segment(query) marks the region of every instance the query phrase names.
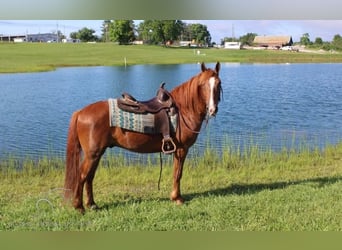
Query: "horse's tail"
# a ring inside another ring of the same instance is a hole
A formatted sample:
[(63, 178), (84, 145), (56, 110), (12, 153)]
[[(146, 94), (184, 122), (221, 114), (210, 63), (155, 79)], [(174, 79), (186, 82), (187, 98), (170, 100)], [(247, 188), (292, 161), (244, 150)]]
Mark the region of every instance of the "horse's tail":
[(66, 162), (65, 175), (64, 192), (64, 196), (65, 200), (69, 200), (70, 201), (73, 197), (76, 190), (76, 186), (79, 180), (80, 174), (80, 168), (79, 163), (80, 165), (81, 146), (79, 140), (77, 132), (77, 123), (79, 111), (75, 111), (72, 116), (70, 122), (68, 134), (66, 152)]

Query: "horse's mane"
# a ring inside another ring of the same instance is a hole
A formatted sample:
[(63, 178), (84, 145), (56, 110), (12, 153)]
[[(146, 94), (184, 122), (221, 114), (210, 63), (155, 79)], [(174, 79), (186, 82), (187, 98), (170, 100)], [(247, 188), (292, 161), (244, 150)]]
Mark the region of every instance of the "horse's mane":
[(200, 98), (198, 89), (201, 84), (201, 74), (203, 74), (203, 72), (202, 72), (187, 81), (178, 86), (174, 88), (171, 92), (172, 96), (181, 110), (183, 106), (184, 107), (189, 108), (198, 114), (202, 112), (201, 107), (198, 102), (199, 98)]

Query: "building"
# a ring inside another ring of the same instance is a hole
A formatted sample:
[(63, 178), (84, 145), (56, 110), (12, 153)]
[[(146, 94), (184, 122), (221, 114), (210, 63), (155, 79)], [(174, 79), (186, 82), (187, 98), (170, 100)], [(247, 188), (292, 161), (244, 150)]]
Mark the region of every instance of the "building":
[(255, 37), (253, 42), (254, 44), (254, 46), (259, 47), (269, 48), (278, 49), (282, 48), (284, 46), (291, 46), (293, 45), (293, 41), (291, 36), (286, 35), (278, 36), (269, 36), (263, 35), (265, 36), (257, 36)]
[(144, 41), (142, 40), (136, 40), (131, 43), (134, 45), (143, 45), (144, 43)]
[(224, 48), (227, 49), (237, 49), (237, 50), (241, 49), (241, 43), (239, 42), (225, 42), (224, 44)]
[(79, 39), (71, 39), (73, 38), (68, 39), (64, 38), (63, 40), (62, 38), (62, 43), (79, 43), (82, 41)]
[(12, 40), (16, 43), (21, 43), (26, 41), (26, 37), (17, 37)]
[(18, 41), (22, 42), (26, 41), (26, 35), (0, 35), (0, 42), (18, 42)]
[(178, 45), (181, 47), (199, 47), (199, 43), (198, 45), (195, 40), (190, 41), (186, 41), (182, 40), (178, 42)]
[(59, 42), (60, 39), (59, 39), (57, 34), (51, 33), (44, 33), (42, 34), (31, 34), (27, 35), (27, 42)]
[(36, 34), (18, 35), (1, 35), (0, 37), (0, 41), (3, 42), (59, 42), (60, 40), (58, 37), (58, 35), (53, 33), (44, 33), (40, 34)]

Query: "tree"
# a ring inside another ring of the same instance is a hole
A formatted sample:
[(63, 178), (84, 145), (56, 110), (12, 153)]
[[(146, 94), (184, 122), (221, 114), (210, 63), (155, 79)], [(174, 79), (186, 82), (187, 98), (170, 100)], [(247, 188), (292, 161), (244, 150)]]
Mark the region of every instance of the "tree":
[(101, 40), (104, 42), (108, 42), (109, 40), (109, 31), (111, 24), (111, 20), (104, 20), (102, 24), (101, 30), (102, 32), (101, 36)]
[(98, 40), (97, 36), (94, 35), (95, 31), (93, 29), (89, 29), (85, 27), (80, 30), (79, 31), (70, 33), (70, 37), (74, 39), (79, 39), (83, 42), (96, 41)]
[(309, 45), (311, 44), (310, 39), (309, 33), (305, 33), (305, 35), (304, 33), (300, 39), (300, 44), (302, 45), (306, 45), (304, 46)]
[(60, 31), (57, 32), (59, 42), (66, 38), (66, 36)]
[(142, 22), (141, 22), (138, 28), (139, 36), (141, 38), (145, 41), (149, 41), (151, 43), (156, 43), (154, 44), (160, 43), (165, 44), (169, 41), (173, 41), (178, 39), (181, 34), (183, 30), (184, 25), (182, 21), (180, 20), (146, 20)]
[(323, 44), (323, 41), (321, 37), (317, 37), (315, 40), (314, 44), (320, 46), (324, 45)]
[(332, 48), (338, 50), (342, 50), (342, 39), (341, 35), (337, 34), (336, 34), (333, 39), (332, 44)]
[(141, 22), (138, 27), (137, 29), (138, 31), (138, 39), (142, 40), (146, 42), (151, 43), (153, 42), (153, 30), (152, 32), (153, 26), (153, 21), (151, 20), (146, 20), (142, 22)]
[(323, 49), (327, 51), (330, 51), (332, 48), (332, 46), (330, 42), (325, 42), (324, 44), (323, 42), (322, 49)]
[(134, 24), (133, 20), (116, 20), (112, 22), (111, 23), (109, 33), (111, 42), (112, 41), (117, 42), (122, 45), (123, 44), (129, 44), (135, 40), (134, 28)]
[(199, 23), (195, 23), (197, 24), (190, 24), (189, 26), (189, 30), (191, 35), (191, 39), (189, 40), (195, 40), (196, 43), (201, 44), (207, 44), (207, 45), (211, 43), (211, 36), (207, 28), (207, 26)]
[(240, 37), (240, 39), (241, 45), (245, 45), (252, 46), (255, 38), (258, 35), (255, 33), (248, 33), (245, 35)]
[(74, 39), (78, 39), (77, 36), (78, 38), (78, 33), (76, 32), (71, 32), (69, 36), (70, 36), (70, 38)]
[(152, 31), (153, 31), (157, 40), (162, 42), (162, 44), (166, 44), (167, 40), (172, 42), (178, 39), (182, 31), (183, 26), (183, 22), (180, 20), (162, 20), (160, 21), (154, 21), (153, 23), (153, 27)]

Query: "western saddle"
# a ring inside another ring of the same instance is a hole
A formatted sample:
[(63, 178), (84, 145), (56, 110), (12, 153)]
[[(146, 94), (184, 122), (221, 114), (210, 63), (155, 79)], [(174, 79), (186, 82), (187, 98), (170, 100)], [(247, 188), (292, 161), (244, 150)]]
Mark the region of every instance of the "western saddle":
[(118, 107), (122, 110), (133, 113), (140, 114), (149, 113), (154, 114), (155, 118), (155, 130), (161, 133), (163, 137), (162, 142), (162, 147), (161, 149), (163, 153), (168, 154), (175, 152), (176, 146), (170, 134), (170, 115), (174, 115), (177, 110), (176, 106), (171, 95), (164, 87), (165, 83), (162, 83), (155, 97), (147, 101), (137, 101), (134, 97), (127, 93), (123, 93), (121, 98), (117, 100)]

